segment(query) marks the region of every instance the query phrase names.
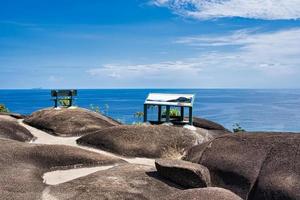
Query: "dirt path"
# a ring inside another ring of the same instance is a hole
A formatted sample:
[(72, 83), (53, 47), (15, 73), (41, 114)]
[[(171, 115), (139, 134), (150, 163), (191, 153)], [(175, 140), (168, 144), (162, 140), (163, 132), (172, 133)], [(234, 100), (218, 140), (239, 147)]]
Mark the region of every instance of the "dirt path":
[[(23, 123), (23, 119), (19, 120), (18, 119), (18, 123), (30, 131), (31, 133), (36, 139), (29, 143), (38, 144), (65, 145), (79, 148), (109, 156), (114, 157), (125, 160), (129, 163), (149, 165), (154, 167), (154, 159), (142, 158), (128, 158), (124, 157), (108, 152), (88, 147), (77, 145), (76, 140), (80, 137), (61, 137), (52, 135), (28, 125)], [(97, 166), (99, 167), (82, 168), (78, 169), (58, 170), (45, 173), (43, 177), (45, 183), (49, 185), (54, 185), (62, 183), (81, 177), (88, 175), (97, 171), (104, 170), (108, 169), (115, 166)]]
[(102, 166), (86, 168), (79, 168), (64, 170), (59, 170), (48, 172), (43, 175), (44, 183), (48, 184), (49, 185), (55, 185), (69, 181), (81, 177), (85, 176), (98, 171), (105, 170), (109, 169), (117, 165), (110, 165), (108, 166)]
[(154, 159), (144, 158), (138, 158), (140, 157), (134, 158), (130, 158), (124, 157), (105, 151), (88, 147), (79, 145), (75, 141), (80, 137), (61, 137), (52, 135), (28, 125), (23, 123), (23, 120), (18, 120), (19, 124), (23, 126), (31, 132), (31, 134), (35, 136), (36, 138), (35, 140), (30, 142), (30, 143), (39, 144), (54, 144), (71, 146), (102, 154), (122, 159), (130, 163), (139, 164), (149, 165), (154, 166)]

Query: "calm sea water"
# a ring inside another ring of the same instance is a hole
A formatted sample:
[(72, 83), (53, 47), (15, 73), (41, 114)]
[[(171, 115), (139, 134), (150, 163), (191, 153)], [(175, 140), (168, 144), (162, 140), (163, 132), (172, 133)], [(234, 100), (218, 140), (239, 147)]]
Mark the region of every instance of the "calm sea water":
[[(300, 90), (295, 89), (283, 90), (265, 90), (243, 89), (105, 89), (89, 90), (78, 90), (78, 96), (75, 104), (81, 107), (90, 108), (90, 104), (98, 105), (104, 111), (108, 111), (108, 115), (129, 124), (139, 120), (134, 117), (134, 113), (143, 110), (143, 103), (146, 97), (149, 92), (172, 93), (192, 93), (196, 94), (196, 98), (194, 108), (194, 115), (206, 118), (217, 122), (232, 130), (233, 123), (238, 123), (247, 130), (252, 131), (256, 130), (277, 131), (293, 131), (300, 132)], [(50, 99), (50, 90), (0, 90), (0, 103), (3, 103), (13, 112), (24, 114), (29, 114), (39, 109), (52, 106), (53, 102)], [(104, 108), (106, 103), (109, 107), (108, 110)], [(156, 118), (153, 114), (151, 117)]]

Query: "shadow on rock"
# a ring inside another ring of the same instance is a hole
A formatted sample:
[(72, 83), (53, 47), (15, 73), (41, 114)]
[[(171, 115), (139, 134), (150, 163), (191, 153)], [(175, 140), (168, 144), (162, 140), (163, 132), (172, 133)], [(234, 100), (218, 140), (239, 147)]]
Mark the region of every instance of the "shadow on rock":
[(208, 141), (204, 136), (194, 131), (188, 130), (189, 129), (170, 126), (160, 125), (122, 125), (101, 130), (97, 132), (83, 136), (77, 140), (78, 144), (90, 146), (125, 156), (157, 158), (163, 157), (168, 158), (180, 158), (184, 154), (186, 150), (197, 144)]
[(35, 138), (34, 137), (27, 129), (20, 125), (18, 123), (16, 119), (8, 115), (0, 115), (0, 138), (5, 138), (19, 141), (23, 142), (28, 141), (30, 141)]
[(107, 165), (111, 165), (117, 163), (124, 163), (124, 161), (107, 156), (91, 152), (77, 148), (59, 145), (38, 145), (19, 142), (7, 139), (0, 139), (0, 152), (1, 150), (0, 159), (0, 195), (1, 199), (12, 199), (16, 200), (31, 199), (40, 199), (43, 191), (47, 185), (43, 183), (42, 175), (46, 172), (57, 169), (67, 169), (77, 167)]

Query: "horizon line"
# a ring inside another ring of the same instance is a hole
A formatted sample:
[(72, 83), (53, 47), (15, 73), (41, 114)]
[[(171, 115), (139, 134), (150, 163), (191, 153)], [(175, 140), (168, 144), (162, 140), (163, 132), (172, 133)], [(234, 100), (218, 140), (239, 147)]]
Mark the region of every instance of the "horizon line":
[(300, 88), (275, 88), (271, 87), (267, 88), (258, 88), (252, 87), (254, 88), (246, 87), (240, 87), (242, 88), (234, 87), (223, 87), (225, 88), (219, 87), (212, 87), (194, 88), (190, 88), (186, 87), (180, 88), (168, 88), (164, 87), (160, 88), (146, 88), (148, 87), (142, 88), (127, 87), (117, 88), (71, 88), (44, 88), (40, 87), (42, 88), (0, 88), (0, 90), (52, 90), (56, 89), (60, 90), (67, 89), (88, 90), (176, 90), (180, 89), (185, 90), (201, 90), (220, 89), (227, 90), (225, 89), (238, 90), (281, 90), (287, 89), (290, 90), (299, 90)]

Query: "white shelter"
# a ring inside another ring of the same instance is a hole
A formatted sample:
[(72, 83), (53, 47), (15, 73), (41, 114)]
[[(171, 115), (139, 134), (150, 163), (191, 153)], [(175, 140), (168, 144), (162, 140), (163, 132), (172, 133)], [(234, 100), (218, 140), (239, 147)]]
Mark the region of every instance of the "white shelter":
[(189, 124), (192, 125), (193, 123), (193, 105), (195, 97), (195, 95), (193, 94), (177, 94), (157, 93), (150, 93), (144, 103), (144, 122), (147, 122), (147, 115), (148, 107), (151, 106), (157, 106), (158, 108), (158, 122), (162, 122), (162, 107), (165, 106), (166, 108), (166, 122), (170, 122), (170, 108), (173, 107), (179, 107), (181, 108), (180, 113), (180, 119), (183, 123), (184, 119), (184, 108), (187, 107), (189, 108)]

